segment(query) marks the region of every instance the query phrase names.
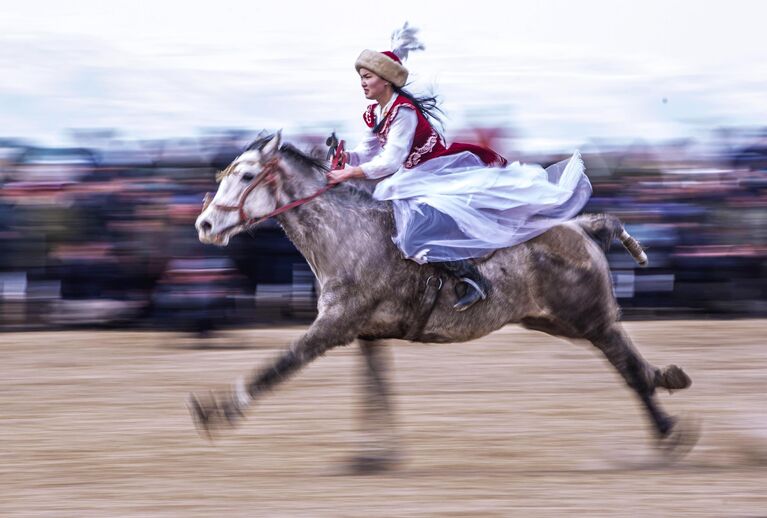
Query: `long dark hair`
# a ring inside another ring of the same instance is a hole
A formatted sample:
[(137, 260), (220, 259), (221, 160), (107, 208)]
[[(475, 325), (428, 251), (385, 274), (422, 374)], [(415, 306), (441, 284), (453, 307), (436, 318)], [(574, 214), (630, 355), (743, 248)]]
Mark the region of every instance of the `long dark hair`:
[[(428, 120), (433, 128), (436, 122), (444, 132), (444, 123), (442, 117), (444, 113), (439, 106), (439, 99), (436, 95), (432, 96), (426, 96), (416, 97), (414, 94), (402, 87), (397, 87), (392, 85), (395, 93), (404, 97), (411, 101), (419, 112)], [(373, 129), (373, 133), (379, 133), (383, 125), (384, 120), (382, 118)]]

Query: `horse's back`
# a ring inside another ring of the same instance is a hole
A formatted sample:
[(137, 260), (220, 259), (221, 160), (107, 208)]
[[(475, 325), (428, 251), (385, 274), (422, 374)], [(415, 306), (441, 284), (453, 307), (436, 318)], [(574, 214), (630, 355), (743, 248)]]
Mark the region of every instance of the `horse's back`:
[(605, 267), (604, 254), (600, 248), (574, 220), (552, 227), (544, 233), (526, 243), (533, 256), (533, 260), (539, 260), (544, 257), (551, 261), (561, 262), (563, 264), (567, 264), (569, 269), (601, 270)]

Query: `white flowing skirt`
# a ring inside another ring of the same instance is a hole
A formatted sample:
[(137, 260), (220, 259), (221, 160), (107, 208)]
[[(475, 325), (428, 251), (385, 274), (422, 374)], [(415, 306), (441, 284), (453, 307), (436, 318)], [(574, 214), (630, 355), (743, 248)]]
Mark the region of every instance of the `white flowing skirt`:
[(488, 167), (474, 154), (467, 152), (432, 159), (412, 169), (401, 169), (376, 185), (373, 198), (392, 201), (397, 232), (392, 239), (406, 257), (420, 263), (449, 261), (479, 257), (498, 249), (516, 245), (543, 233), (548, 229), (575, 216), (587, 202), (592, 191), (580, 154), (577, 150), (571, 158), (544, 169), (538, 165), (515, 162), (504, 167)]

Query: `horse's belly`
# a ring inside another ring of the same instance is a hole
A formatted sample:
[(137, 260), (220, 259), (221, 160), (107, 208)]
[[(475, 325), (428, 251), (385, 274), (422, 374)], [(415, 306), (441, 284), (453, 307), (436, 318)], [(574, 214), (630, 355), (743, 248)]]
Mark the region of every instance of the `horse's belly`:
[(374, 312), (363, 325), (360, 331), (361, 336), (376, 338), (403, 338), (409, 328), (405, 317), (400, 309), (393, 304), (381, 304)]
[(450, 304), (444, 302), (438, 304), (432, 313), (424, 320), (423, 316), (404, 313), (399, 306), (384, 304), (379, 307), (362, 327), (359, 336), (382, 339), (386, 338), (407, 339), (420, 342), (443, 343), (463, 342), (477, 339), (504, 326), (508, 321), (508, 317), (492, 312), (483, 311), (481, 307), (461, 313), (454, 311)]

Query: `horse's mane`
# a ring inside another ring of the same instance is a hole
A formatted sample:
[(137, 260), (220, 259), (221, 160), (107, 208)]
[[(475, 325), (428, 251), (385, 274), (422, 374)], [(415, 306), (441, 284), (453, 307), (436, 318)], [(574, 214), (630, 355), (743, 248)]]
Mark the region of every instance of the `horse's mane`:
[[(292, 144), (288, 143), (284, 143), (280, 147), (279, 151), (288, 158), (293, 160), (298, 163), (312, 169), (324, 172), (330, 171), (326, 161), (318, 157), (310, 155), (302, 151)], [(258, 138), (246, 147), (245, 151), (249, 151), (256, 150), (261, 151), (265, 146), (274, 136), (272, 133)]]
[(290, 143), (285, 143), (280, 147), (280, 151), (283, 155), (292, 160), (311, 169), (319, 171), (324, 173), (329, 171), (330, 169), (325, 160), (305, 153)]
[[(324, 172), (330, 171), (326, 161), (318, 157), (310, 155), (302, 151), (289, 142), (281, 145), (279, 150), (282, 155), (296, 163), (313, 171)], [(249, 151), (262, 151), (266, 144), (273, 138), (274, 134), (269, 134), (260, 137), (249, 144), (243, 151), (243, 153)], [(223, 178), (233, 173), (234, 169), (232, 163), (216, 175), (216, 180), (219, 181)]]
[[(311, 173), (322, 173), (322, 175), (330, 170), (327, 161), (315, 155), (302, 151), (294, 145), (290, 143), (285, 143), (280, 146), (279, 151), (282, 156), (307, 170)], [(372, 202), (377, 205), (379, 203), (374, 201), (370, 193), (365, 190), (350, 184), (345, 184), (340, 190), (345, 193), (345, 202), (355, 204), (362, 204), (367, 205)], [(259, 137), (248, 145), (243, 152), (248, 151), (262, 151), (266, 144), (271, 141), (274, 136), (273, 134), (267, 134)], [(232, 173), (232, 167), (230, 166), (218, 174), (217, 179)], [(381, 207), (388, 211), (388, 204), (381, 204)]]

